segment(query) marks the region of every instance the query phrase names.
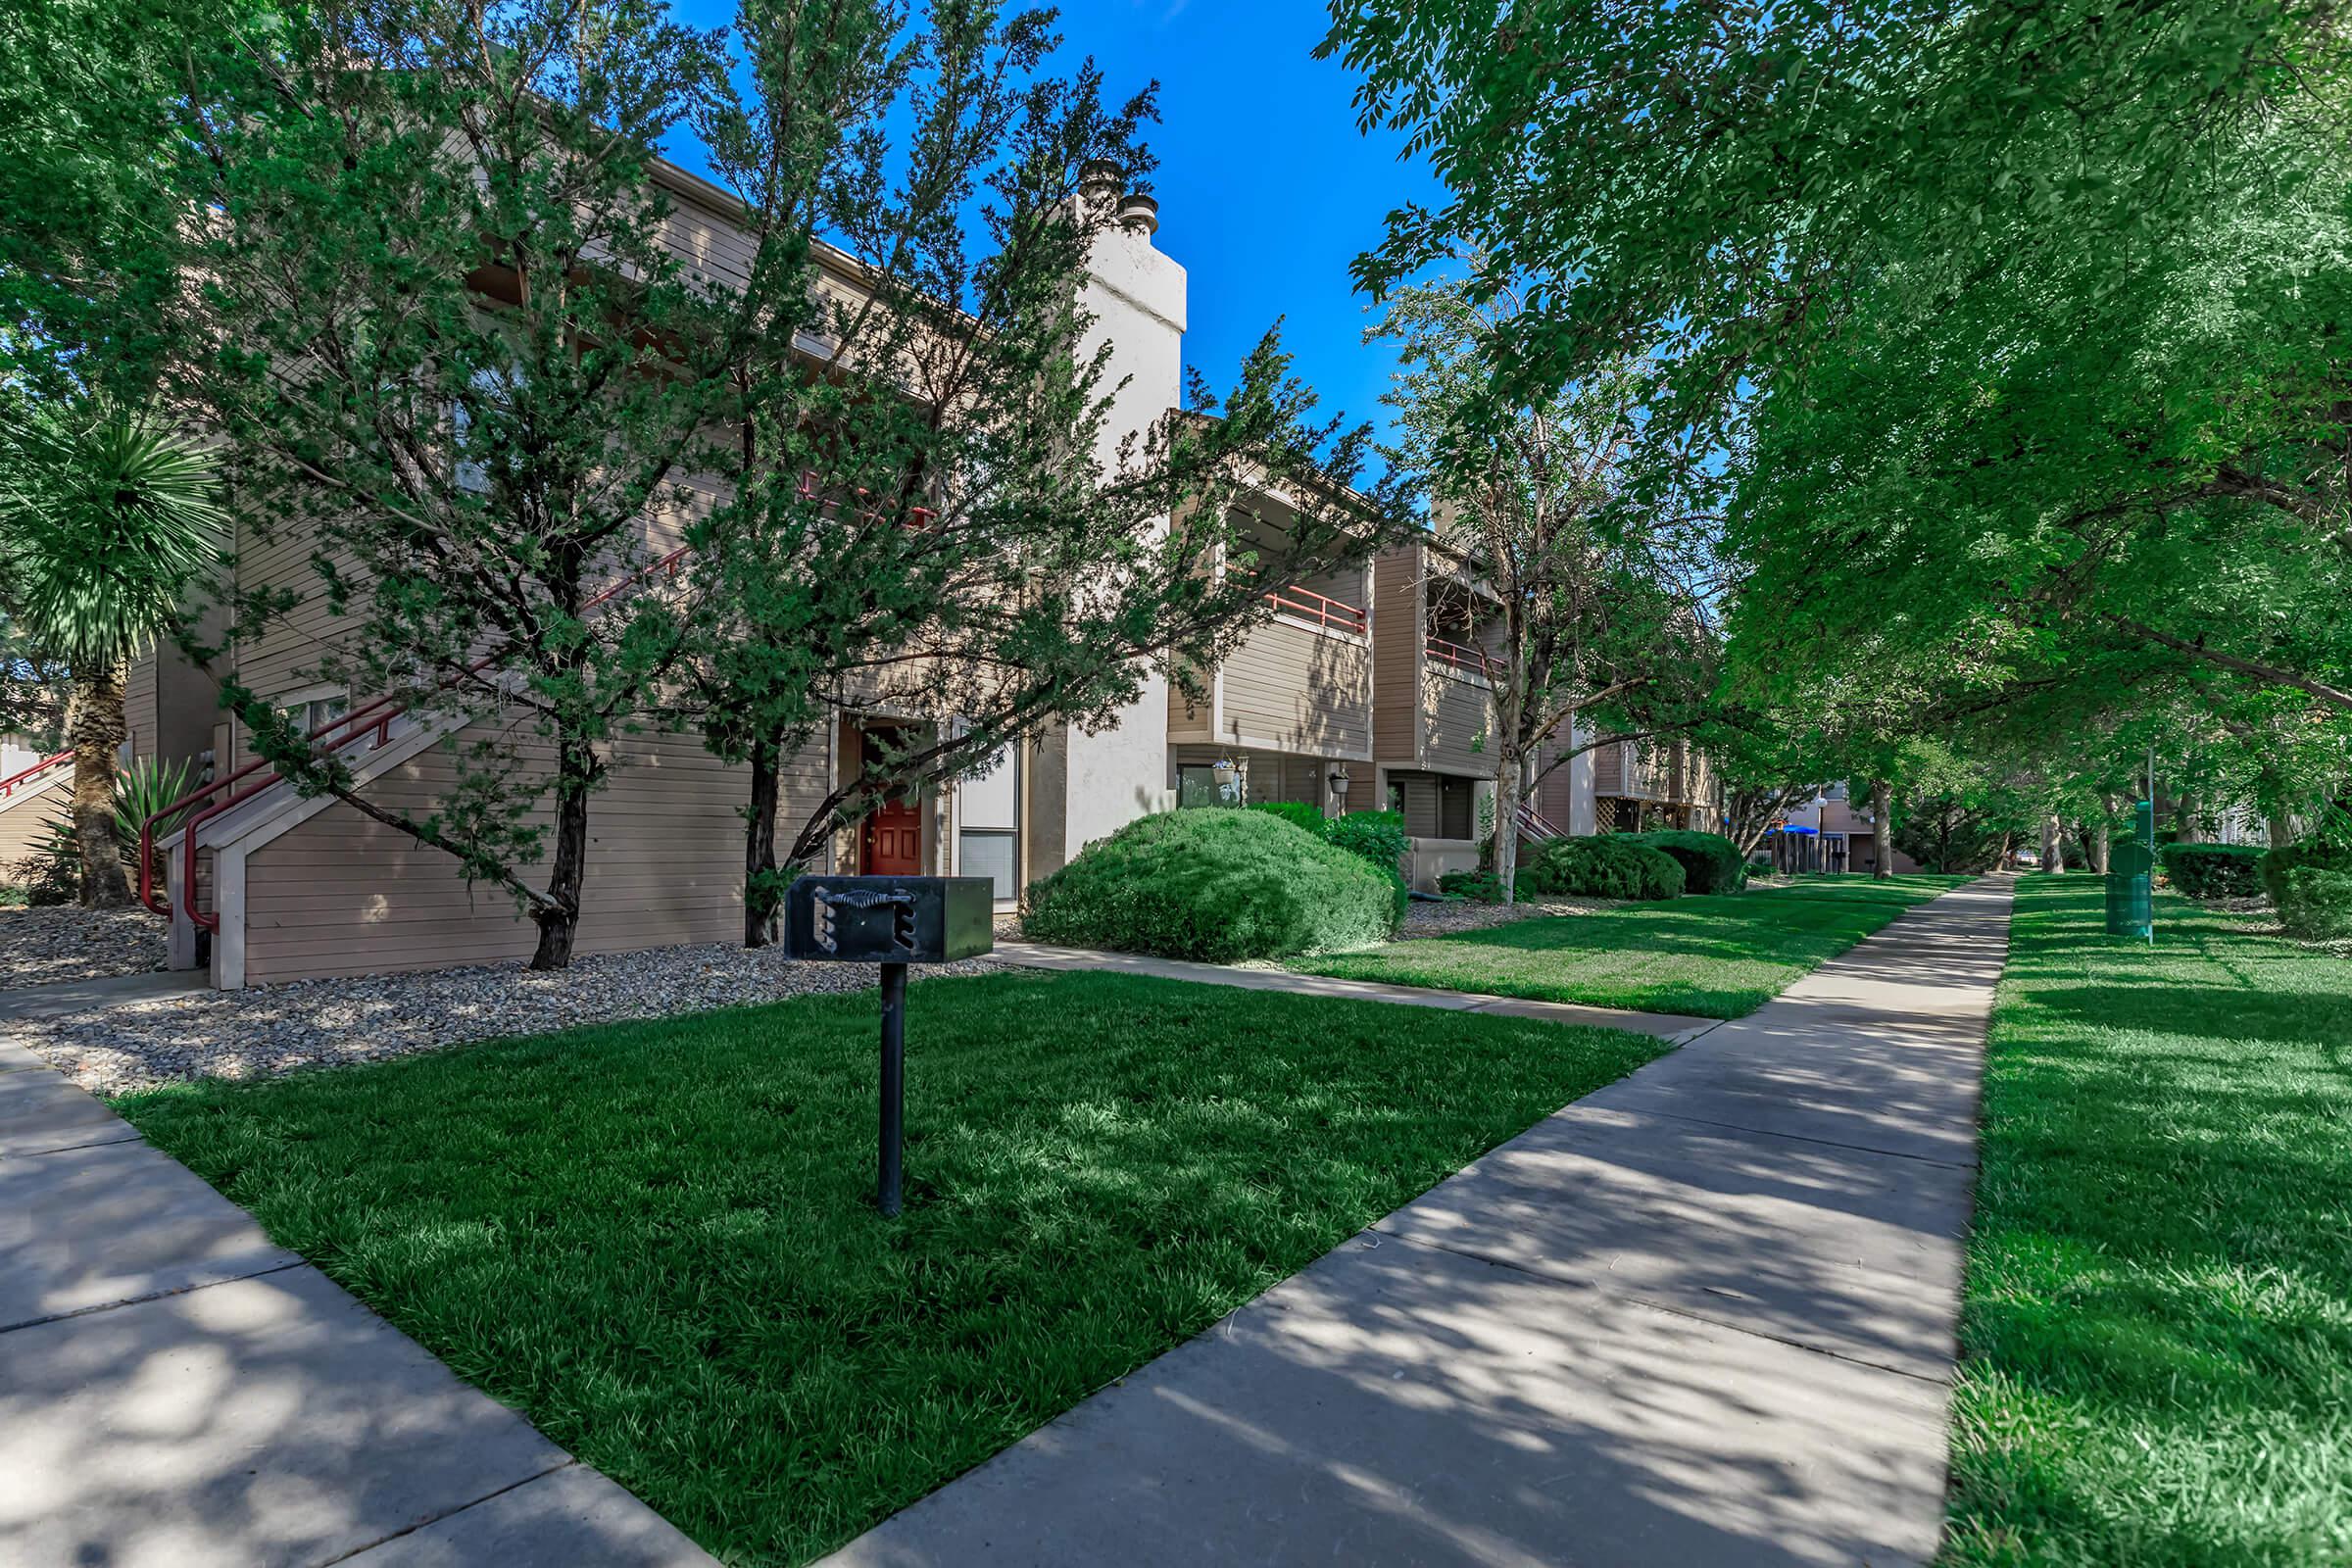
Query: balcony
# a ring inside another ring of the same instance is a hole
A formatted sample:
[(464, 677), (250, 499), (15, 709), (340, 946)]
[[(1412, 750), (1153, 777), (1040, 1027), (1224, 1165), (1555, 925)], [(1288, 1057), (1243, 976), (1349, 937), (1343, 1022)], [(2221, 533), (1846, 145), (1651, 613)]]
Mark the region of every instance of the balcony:
[[(1348, 760), (1370, 760), (1373, 693), (1371, 627), (1365, 568), (1341, 566), (1263, 591), (1273, 615), (1250, 629), (1207, 680), (1204, 698), (1196, 701), (1171, 692), (1167, 732), (1169, 741)], [(1235, 564), (1224, 570), (1255, 577), (1250, 567)], [(1268, 550), (1279, 549), (1279, 539), (1267, 538)]]

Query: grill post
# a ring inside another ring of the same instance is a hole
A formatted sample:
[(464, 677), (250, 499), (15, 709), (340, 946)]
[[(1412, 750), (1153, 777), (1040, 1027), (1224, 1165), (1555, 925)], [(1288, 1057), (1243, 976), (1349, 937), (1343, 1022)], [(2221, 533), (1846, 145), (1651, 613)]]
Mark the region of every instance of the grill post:
[(883, 962), (880, 973), (881, 1006), (880, 1123), (877, 1202), (883, 1216), (896, 1218), (902, 1207), (905, 1027), (905, 1010), (907, 977), (906, 962)]

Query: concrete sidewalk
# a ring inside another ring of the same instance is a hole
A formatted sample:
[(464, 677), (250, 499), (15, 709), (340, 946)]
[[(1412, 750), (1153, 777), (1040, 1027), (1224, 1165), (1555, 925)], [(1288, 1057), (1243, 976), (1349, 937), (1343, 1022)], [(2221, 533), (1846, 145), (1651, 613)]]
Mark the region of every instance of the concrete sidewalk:
[(333, 1562), (370, 1568), (599, 1564), (626, 1568), (710, 1563), (712, 1559), (617, 1485), (574, 1460), (516, 1414), (468, 1385), (297, 1256), (271, 1245), (251, 1218), (22, 1047), (0, 1040), (0, 1562), (15, 1568), (309, 1568)]
[(1568, 1024), (1624, 1029), (1657, 1035), (1681, 1045), (1722, 1024), (1722, 1019), (1633, 1011), (1597, 1006), (1293, 973), (1282, 969), (1245, 967), (1015, 941), (998, 943), (990, 956), (1019, 966), (1060, 970), (1102, 970), (1254, 990), (1369, 1001), (1423, 1007), (1541, 1019)]
[(1942, 1524), (1949, 1396), (1985, 1025), (2006, 948), (2011, 885), (1989, 878), (1917, 908), (1745, 1019), (1723, 1025), (1537, 1126), (1216, 1325), (841, 1550), (834, 1568), (966, 1564), (1916, 1564), (1934, 1555)]

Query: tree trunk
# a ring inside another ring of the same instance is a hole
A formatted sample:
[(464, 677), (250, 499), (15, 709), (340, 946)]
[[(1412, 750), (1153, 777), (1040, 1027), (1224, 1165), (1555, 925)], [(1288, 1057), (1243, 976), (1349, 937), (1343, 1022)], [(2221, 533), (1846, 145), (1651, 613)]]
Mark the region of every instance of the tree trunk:
[(74, 757), (72, 812), (81, 864), (81, 905), (92, 907), (119, 907), (132, 902), (115, 819), (115, 784), (119, 750), (127, 733), (122, 667), (113, 664), (75, 679), (71, 706), (70, 730)]
[(1880, 777), (1871, 783), (1871, 801), (1873, 819), (1874, 880), (1886, 880), (1891, 878), (1891, 786), (1888, 780)]
[(780, 748), (773, 740), (755, 743), (750, 756), (751, 785), (747, 815), (744, 945), (747, 949), (762, 949), (776, 941), (776, 913), (781, 902), (777, 876), (775, 829), (780, 788)]
[(2111, 855), (2112, 835), (2110, 822), (2103, 817), (2096, 824), (2090, 839), (2089, 848), (2090, 869), (2097, 874), (2104, 876), (2109, 873), (2111, 866)]
[(1515, 880), (1519, 835), (1517, 813), (1522, 795), (1521, 787), (1522, 763), (1506, 745), (1503, 760), (1497, 769), (1493, 857), (1494, 874), (1501, 886), (1503, 903), (1507, 906), (1515, 903)]
[(567, 968), (577, 927), (584, 875), (588, 820), (588, 796), (598, 768), (590, 743), (565, 736), (558, 741), (557, 796), (554, 855), (547, 891), (550, 903), (533, 911), (540, 932), (530, 967), (536, 971)]
[(2293, 843), (2295, 839), (2295, 830), (2291, 814), (2282, 810), (2270, 812), (2266, 816), (2266, 831), (2270, 847), (2284, 847)]
[(2062, 829), (2059, 817), (2053, 812), (2045, 815), (2042, 825), (2042, 843), (2041, 856), (2043, 871), (2049, 874), (2063, 874), (2063, 852)]

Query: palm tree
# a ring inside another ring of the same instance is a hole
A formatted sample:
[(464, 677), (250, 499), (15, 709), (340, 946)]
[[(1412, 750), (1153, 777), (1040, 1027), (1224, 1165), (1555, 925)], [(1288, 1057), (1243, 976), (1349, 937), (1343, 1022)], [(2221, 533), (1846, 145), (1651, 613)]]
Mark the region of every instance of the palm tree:
[(65, 663), (72, 679), (67, 730), (75, 757), (72, 811), (81, 861), (81, 903), (94, 906), (126, 905), (130, 899), (115, 817), (116, 760), (127, 733), (123, 689), (128, 665), (172, 618), (188, 581), (214, 560), (224, 514), (217, 504), (214, 463), (200, 448), (138, 414), (96, 401), (73, 408), (45, 404), (0, 440), (0, 590), (30, 641)]

